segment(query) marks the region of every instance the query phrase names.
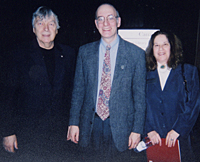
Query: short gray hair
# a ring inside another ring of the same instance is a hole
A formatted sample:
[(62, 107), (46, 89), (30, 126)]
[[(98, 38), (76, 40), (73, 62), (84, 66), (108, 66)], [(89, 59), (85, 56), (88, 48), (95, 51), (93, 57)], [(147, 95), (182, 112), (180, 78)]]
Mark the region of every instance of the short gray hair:
[(59, 23), (58, 17), (57, 16), (50, 8), (43, 6), (40, 7), (33, 13), (32, 22), (33, 29), (34, 27), (35, 19), (38, 17), (42, 19), (42, 18), (51, 17), (49, 16), (54, 16), (55, 18), (57, 29), (59, 29), (60, 28)]

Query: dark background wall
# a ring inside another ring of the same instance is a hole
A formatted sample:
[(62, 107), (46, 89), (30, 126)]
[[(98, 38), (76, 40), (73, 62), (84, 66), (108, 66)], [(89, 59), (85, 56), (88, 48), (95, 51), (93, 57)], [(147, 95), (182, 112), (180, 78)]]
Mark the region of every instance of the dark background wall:
[(94, 14), (97, 8), (101, 3), (106, 2), (113, 4), (121, 15), (122, 21), (121, 29), (168, 29), (175, 33), (182, 41), (184, 49), (185, 61), (194, 65), (196, 52), (199, 9), (199, 0), (109, 0), (105, 1), (101, 0), (0, 0), (0, 47), (2, 59), (4, 59), (3, 54), (6, 51), (12, 49), (13, 46), (24, 41), (30, 40), (34, 38), (34, 34), (32, 32), (32, 28), (31, 24), (32, 14), (38, 7), (43, 5), (48, 6), (57, 14), (60, 21), (60, 27), (59, 32), (56, 38), (58, 41), (71, 46), (77, 50), (79, 46), (89, 42), (94, 41), (100, 38), (100, 36), (94, 25)]
[[(94, 13), (99, 5), (106, 2), (113, 4), (120, 13), (122, 20), (122, 24), (120, 29), (168, 29), (175, 33), (181, 40), (183, 45), (185, 58), (185, 62), (193, 64), (196, 63), (200, 70), (200, 35), (198, 32), (198, 18), (200, 22), (200, 11), (199, 4), (200, 0), (106, 0), (108, 1), (100, 0), (0, 0), (0, 72), (2, 63), (6, 66), (11, 56), (4, 54), (7, 51), (13, 49), (13, 47), (22, 42), (31, 40), (35, 37), (32, 31), (32, 27), (31, 23), (32, 17), (32, 13), (39, 7), (44, 5), (49, 7), (57, 14), (60, 21), (60, 27), (56, 40), (64, 44), (68, 44), (77, 51), (78, 51), (79, 46), (99, 39), (100, 36), (94, 24)], [(194, 129), (194, 134), (197, 134), (193, 138), (196, 154), (199, 155), (199, 141), (200, 123), (200, 117)], [(1, 96), (0, 99), (4, 99)]]

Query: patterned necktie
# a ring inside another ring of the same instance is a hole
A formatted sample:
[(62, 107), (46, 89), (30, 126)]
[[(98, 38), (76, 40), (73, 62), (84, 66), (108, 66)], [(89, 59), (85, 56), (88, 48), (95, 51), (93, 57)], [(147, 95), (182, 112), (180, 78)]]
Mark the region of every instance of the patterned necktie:
[(97, 107), (97, 113), (99, 116), (103, 121), (107, 118), (109, 117), (109, 101), (111, 89), (111, 71), (110, 54), (110, 45), (107, 45), (106, 48), (106, 52), (104, 57), (103, 66), (102, 75), (101, 80), (99, 93)]

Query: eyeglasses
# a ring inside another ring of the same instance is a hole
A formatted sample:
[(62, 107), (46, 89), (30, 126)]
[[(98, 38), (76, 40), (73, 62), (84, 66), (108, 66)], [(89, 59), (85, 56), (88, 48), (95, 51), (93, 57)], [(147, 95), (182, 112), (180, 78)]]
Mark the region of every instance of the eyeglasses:
[[(109, 23), (113, 23), (115, 20), (116, 19), (119, 17), (117, 15), (116, 17), (112, 15), (108, 15), (106, 18)], [(99, 24), (103, 24), (105, 20), (105, 17), (101, 16), (97, 17), (96, 19)]]

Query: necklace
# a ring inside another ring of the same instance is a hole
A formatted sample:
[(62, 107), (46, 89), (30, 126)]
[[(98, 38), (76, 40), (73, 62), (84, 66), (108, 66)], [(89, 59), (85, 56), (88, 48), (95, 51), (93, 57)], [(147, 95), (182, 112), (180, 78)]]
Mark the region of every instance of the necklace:
[(161, 65), (160, 68), (163, 69), (165, 68), (165, 65)]

